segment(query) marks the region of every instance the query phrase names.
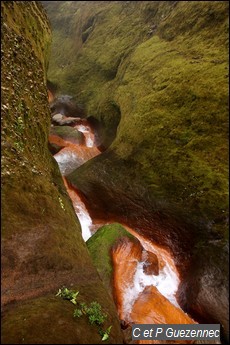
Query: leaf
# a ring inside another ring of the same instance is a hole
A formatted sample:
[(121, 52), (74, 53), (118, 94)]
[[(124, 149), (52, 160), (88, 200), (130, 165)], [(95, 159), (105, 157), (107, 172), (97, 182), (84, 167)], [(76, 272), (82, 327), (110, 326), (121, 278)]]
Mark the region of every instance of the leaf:
[(112, 327), (112, 325), (108, 327), (108, 328), (104, 333), (103, 338), (102, 336), (102, 341), (106, 341), (109, 337), (110, 332)]
[(69, 301), (72, 302), (75, 306), (77, 304), (76, 299), (77, 298), (74, 298)]
[(74, 317), (81, 317), (83, 314), (81, 310), (79, 309), (75, 309), (74, 312)]
[(109, 337), (110, 336), (106, 333), (105, 333), (102, 338), (102, 341), (106, 341)]

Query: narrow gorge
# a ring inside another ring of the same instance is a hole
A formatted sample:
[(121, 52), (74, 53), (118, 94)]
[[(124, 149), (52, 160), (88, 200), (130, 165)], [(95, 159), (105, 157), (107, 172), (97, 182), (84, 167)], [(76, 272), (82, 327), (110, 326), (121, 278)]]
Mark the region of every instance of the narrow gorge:
[(1, 5), (2, 45), (2, 87), (2, 265), (2, 344), (68, 344), (199, 343), (203, 340), (132, 340), (132, 324), (220, 324), (220, 341), (202, 341), (206, 343), (229, 343), (228, 283), (229, 277), (228, 256), (228, 3), (224, 1), (31, 1), (3, 1)]

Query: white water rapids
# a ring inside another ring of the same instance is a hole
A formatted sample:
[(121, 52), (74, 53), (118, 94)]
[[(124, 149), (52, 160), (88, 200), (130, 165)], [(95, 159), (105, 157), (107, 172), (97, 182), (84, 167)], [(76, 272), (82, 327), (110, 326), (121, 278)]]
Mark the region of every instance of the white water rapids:
[[(123, 309), (128, 321), (133, 304), (137, 299), (139, 294), (143, 291), (146, 286), (155, 286), (162, 295), (166, 297), (169, 301), (177, 307), (179, 307), (175, 297), (175, 294), (178, 288), (179, 282), (179, 277), (175, 266), (171, 257), (166, 251), (159, 248), (141, 237), (132, 229), (131, 233), (138, 238), (145, 250), (155, 253), (161, 263), (159, 271), (159, 275), (149, 275), (144, 272), (143, 268), (145, 261), (137, 262), (136, 270), (133, 281), (126, 290), (124, 294), (125, 294)], [(84, 203), (77, 194), (76, 191), (68, 191), (72, 200), (74, 208), (80, 222), (82, 230), (82, 237), (86, 242), (92, 235), (92, 230), (93, 222), (88, 212)], [(59, 165), (62, 175), (66, 175), (66, 172), (71, 171), (86, 161), (85, 157), (78, 157), (78, 151), (71, 151), (71, 147), (66, 147), (54, 156)], [(94, 143), (94, 137), (89, 126), (82, 125), (78, 125), (75, 127), (85, 135), (85, 146), (93, 149)], [(126, 227), (127, 231), (131, 230), (130, 228)]]

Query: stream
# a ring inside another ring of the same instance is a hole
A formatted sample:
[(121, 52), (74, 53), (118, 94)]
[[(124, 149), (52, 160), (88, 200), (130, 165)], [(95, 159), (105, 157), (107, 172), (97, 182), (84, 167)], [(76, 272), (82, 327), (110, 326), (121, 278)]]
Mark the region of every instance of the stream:
[[(159, 247), (142, 236), (126, 224), (122, 224), (124, 228), (133, 235), (140, 241), (142, 253), (137, 255), (138, 249), (131, 246), (129, 242), (123, 243), (115, 249), (112, 253), (114, 272), (114, 292), (119, 318), (128, 324), (137, 323), (196, 323), (179, 306), (176, 299), (176, 293), (180, 282), (180, 278), (172, 257), (165, 249)], [(70, 126), (82, 133), (84, 137), (83, 143), (77, 144), (70, 140), (65, 139), (53, 134), (49, 136), (49, 143), (61, 146), (61, 150), (53, 155), (58, 164), (67, 190), (72, 201), (74, 209), (81, 225), (82, 231), (82, 236), (85, 242), (102, 226), (109, 223), (102, 220), (92, 219), (88, 207), (83, 201), (77, 191), (67, 183), (65, 176), (73, 171), (90, 159), (100, 154), (100, 150), (94, 145), (94, 134), (92, 129), (86, 119), (80, 119)], [(156, 258), (158, 265), (158, 272), (154, 272), (146, 269), (151, 263), (150, 257)], [(63, 116), (62, 122), (69, 118), (67, 116)], [(110, 223), (115, 223), (112, 219)]]

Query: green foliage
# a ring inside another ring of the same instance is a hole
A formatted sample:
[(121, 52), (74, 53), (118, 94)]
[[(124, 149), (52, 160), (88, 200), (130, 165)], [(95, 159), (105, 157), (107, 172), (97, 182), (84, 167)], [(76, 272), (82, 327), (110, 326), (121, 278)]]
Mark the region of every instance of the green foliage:
[(110, 332), (112, 326), (108, 327), (105, 331), (102, 329), (102, 325), (103, 325), (107, 317), (107, 314), (103, 313), (102, 310), (101, 306), (98, 302), (94, 301), (89, 304), (89, 306), (84, 302), (77, 302), (76, 299), (80, 291), (76, 291), (76, 292), (65, 287), (64, 287), (60, 289), (59, 289), (56, 295), (57, 296), (67, 300), (68, 300), (79, 307), (74, 310), (73, 316), (76, 318), (79, 318), (84, 315), (88, 316), (89, 323), (92, 324), (96, 325), (98, 329), (98, 333), (102, 336), (102, 341), (104, 341), (108, 340)]
[[(83, 3), (79, 2), (71, 3), (70, 7), (59, 6), (69, 18), (69, 30), (73, 34), (68, 36), (68, 44), (78, 39), (77, 32), (84, 32), (88, 27), (84, 27), (93, 13), (97, 19), (85, 43), (72, 43), (68, 54), (69, 64), (63, 68), (59, 66), (65, 63), (67, 49), (60, 49), (60, 42), (66, 45), (66, 40), (62, 40), (63, 26), (56, 22), (54, 34), (56, 44), (53, 49), (49, 73), (52, 80), (58, 77), (62, 82), (61, 89), (76, 94), (80, 102), (86, 105), (87, 112), (102, 122), (105, 128), (115, 128), (119, 122), (115, 140), (110, 147), (127, 164), (127, 168), (123, 175), (122, 186), (125, 190), (125, 181), (130, 179), (131, 165), (136, 173), (131, 188), (136, 184), (144, 188), (153, 202), (164, 203), (167, 213), (177, 209), (179, 218), (183, 211), (201, 223), (212, 224), (212, 228), (221, 235), (229, 233), (223, 215), (227, 215), (228, 205), (228, 135), (228, 3), (223, 1), (177, 2), (161, 2), (118, 2), (114, 4), (107, 2)], [(108, 144), (114, 133), (106, 129), (100, 134), (104, 142)], [(50, 11), (51, 21), (59, 14)], [(115, 181), (114, 175), (110, 174), (111, 181)], [(149, 28), (155, 26), (150, 35)], [(84, 17), (80, 14), (84, 7)], [(101, 158), (97, 157), (91, 165)], [(114, 160), (107, 166), (114, 165)], [(56, 60), (59, 53), (60, 62)], [(101, 181), (101, 175), (97, 179)]]
[(86, 312), (88, 316), (89, 320), (90, 323), (93, 324), (99, 325), (103, 324), (107, 317), (107, 315), (103, 313), (102, 314), (101, 306), (99, 303), (94, 301), (90, 305), (87, 309)]
[(58, 294), (57, 292), (56, 296), (59, 296), (63, 298), (64, 299), (68, 300), (72, 303), (76, 305), (77, 303), (76, 299), (79, 293), (79, 291), (73, 292), (75, 291), (70, 290), (65, 287), (61, 288), (63, 289), (59, 289)]
[(104, 341), (108, 340), (109, 336), (112, 326), (109, 326), (106, 330), (106, 331), (101, 330), (100, 332), (101, 338), (102, 336), (102, 341)]
[(83, 314), (82, 310), (80, 309), (75, 309), (74, 311), (74, 315), (73, 313), (74, 317), (78, 317), (78, 318), (82, 316)]

